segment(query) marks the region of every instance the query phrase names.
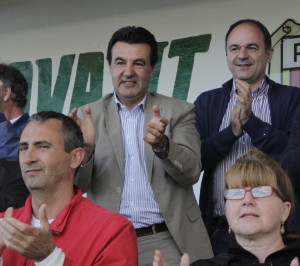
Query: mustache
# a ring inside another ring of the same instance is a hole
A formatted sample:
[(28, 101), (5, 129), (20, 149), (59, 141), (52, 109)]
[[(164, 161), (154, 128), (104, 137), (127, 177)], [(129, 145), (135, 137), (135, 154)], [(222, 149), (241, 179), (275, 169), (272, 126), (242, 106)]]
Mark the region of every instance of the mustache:
[(32, 170), (38, 170), (44, 168), (38, 163), (31, 163), (33, 164), (23, 166), (23, 172), (26, 172)]
[(136, 76), (124, 77), (122, 75), (121, 80), (121, 82), (128, 82), (128, 81), (132, 82), (136, 82), (137, 81), (137, 77)]
[(253, 63), (249, 60), (239, 60), (241, 59), (237, 60), (234, 62), (236, 65), (252, 65)]

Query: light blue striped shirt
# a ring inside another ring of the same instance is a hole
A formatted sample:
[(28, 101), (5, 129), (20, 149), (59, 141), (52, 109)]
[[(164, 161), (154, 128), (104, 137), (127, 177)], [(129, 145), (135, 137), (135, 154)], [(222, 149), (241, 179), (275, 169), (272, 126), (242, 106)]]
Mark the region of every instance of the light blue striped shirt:
[(114, 95), (118, 108), (122, 129), (124, 156), (124, 169), (125, 177), (120, 209), (120, 213), (129, 219), (133, 224), (134, 228), (140, 228), (163, 222), (164, 220), (154, 196), (147, 170), (145, 154), (144, 149), (144, 145), (149, 145), (143, 141), (144, 133), (144, 109), (146, 100), (146, 96), (139, 104), (130, 111), (123, 105), (120, 102), (115, 95)]
[[(232, 148), (230, 152), (217, 166), (214, 173), (214, 194), (213, 196), (215, 209), (214, 212), (215, 216), (221, 216), (225, 215), (224, 188), (224, 174), (235, 161), (241, 156), (251, 149), (256, 149), (254, 145), (252, 145), (250, 136), (244, 131), (243, 134), (235, 143)], [(269, 107), (268, 97), (269, 83), (268, 85), (264, 79), (258, 88), (258, 89), (252, 92), (252, 111), (254, 115), (263, 121), (271, 124), (270, 108)], [(233, 109), (236, 104), (237, 100), (234, 96), (236, 90), (236, 86), (234, 82), (230, 96), (230, 99), (220, 127), (219, 132), (226, 128), (230, 125), (230, 120), (231, 114)]]

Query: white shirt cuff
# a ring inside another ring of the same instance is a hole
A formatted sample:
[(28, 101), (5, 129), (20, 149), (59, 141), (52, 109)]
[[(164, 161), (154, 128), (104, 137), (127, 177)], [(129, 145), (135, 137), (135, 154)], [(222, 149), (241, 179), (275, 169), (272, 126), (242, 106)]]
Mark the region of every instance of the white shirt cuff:
[[(42, 261), (38, 262), (35, 262), (35, 265), (38, 266), (52, 266), (54, 265), (59, 266), (63, 266), (65, 258), (65, 255), (61, 248), (56, 247), (52, 253), (46, 258)], [(0, 265), (1, 266), (1, 263)]]

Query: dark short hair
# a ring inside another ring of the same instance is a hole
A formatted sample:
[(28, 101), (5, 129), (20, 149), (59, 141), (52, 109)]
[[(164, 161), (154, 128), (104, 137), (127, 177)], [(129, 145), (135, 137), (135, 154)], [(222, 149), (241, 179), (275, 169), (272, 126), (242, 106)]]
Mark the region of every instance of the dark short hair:
[(226, 34), (225, 39), (225, 47), (227, 50), (227, 41), (230, 34), (234, 28), (241, 24), (252, 24), (258, 27), (264, 37), (264, 41), (266, 52), (269, 50), (273, 49), (272, 48), (271, 36), (267, 28), (260, 22), (256, 20), (250, 19), (242, 19), (244, 20), (240, 20), (231, 25), (229, 29)]
[(107, 50), (107, 54), (106, 58), (109, 64), (111, 64), (112, 56), (112, 48), (116, 42), (122, 42), (130, 44), (140, 44), (144, 43), (149, 45), (151, 49), (150, 60), (151, 65), (153, 68), (156, 64), (158, 59), (158, 47), (157, 42), (153, 34), (144, 28), (142, 27), (128, 26), (120, 29), (115, 32), (112, 36), (109, 42)]
[(16, 103), (18, 107), (23, 108), (25, 108), (27, 101), (28, 87), (26, 79), (20, 71), (14, 67), (4, 64), (0, 64), (0, 79), (3, 83), (5, 87), (10, 87), (15, 96), (12, 97), (12, 101)]
[(41, 123), (46, 121), (50, 119), (56, 119), (62, 122), (62, 131), (64, 138), (64, 143), (65, 147), (64, 148), (66, 152), (71, 152), (73, 149), (81, 147), (82, 149), (84, 146), (83, 135), (81, 129), (73, 119), (61, 113), (56, 112), (52, 111), (43, 111), (33, 115), (30, 117), (30, 121), (35, 122)]

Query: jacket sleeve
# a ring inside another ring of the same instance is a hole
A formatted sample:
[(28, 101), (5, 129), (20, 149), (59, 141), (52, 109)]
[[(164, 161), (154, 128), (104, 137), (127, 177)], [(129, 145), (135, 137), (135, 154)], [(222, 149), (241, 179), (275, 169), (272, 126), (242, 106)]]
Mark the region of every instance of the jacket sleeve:
[(289, 130), (281, 130), (277, 129), (272, 125), (261, 120), (252, 113), (249, 119), (242, 127), (243, 130), (248, 133), (251, 138), (252, 144), (258, 149), (268, 154), (278, 160), (279, 156), (281, 155), (287, 144), (289, 139), (290, 133), (289, 135)]
[(200, 138), (198, 133), (195, 127), (195, 119), (194, 106), (189, 104), (187, 108), (183, 109), (179, 117), (174, 121), (172, 121), (173, 124), (170, 123), (171, 127), (168, 135), (169, 141), (169, 151), (167, 159), (161, 159), (160, 161), (168, 175), (177, 181), (180, 185), (185, 186), (189, 186), (195, 184), (199, 179), (201, 169), (200, 150)]
[(26, 187), (22, 178), (17, 180), (13, 180), (11, 181), (7, 184), (3, 185), (4, 184), (1, 185), (0, 200), (0, 212), (4, 212), (9, 207), (18, 208), (23, 206), (27, 197), (29, 194), (29, 192)]
[(298, 107), (296, 115), (295, 115), (291, 129), (291, 133), (289, 141), (285, 151), (282, 156), (281, 160), (281, 164), (283, 168), (289, 175), (294, 185), (298, 184), (299, 185), (296, 178), (300, 176), (300, 125), (300, 107)]
[(18, 161), (9, 161), (1, 159), (0, 162), (0, 212), (4, 212), (9, 207), (18, 208), (23, 206), (29, 193), (29, 192), (23, 180), (21, 172)]
[(219, 128), (224, 114), (221, 105), (227, 105), (228, 100), (223, 95), (223, 99), (218, 95), (215, 94), (208, 97), (205, 93), (199, 96), (195, 102), (196, 123), (196, 127), (200, 135), (201, 143), (201, 154), (202, 166), (204, 171), (215, 168), (220, 161), (227, 156), (235, 142), (239, 138), (234, 135), (230, 126), (219, 132)]
[(271, 118), (271, 124), (264, 122), (252, 113), (247, 122), (243, 125), (242, 129), (248, 133), (251, 138), (252, 144), (258, 149), (266, 153), (279, 162), (280, 158), (288, 143), (293, 119), (300, 102), (300, 92), (299, 88), (277, 84), (270, 80), (270, 86), (268, 94), (269, 103)]

